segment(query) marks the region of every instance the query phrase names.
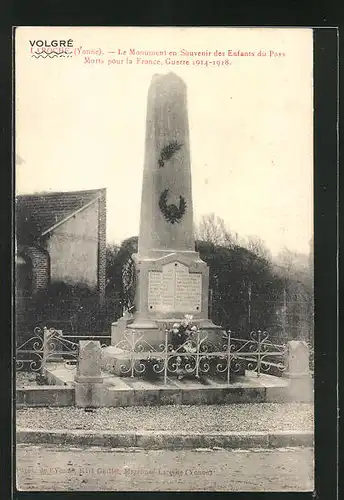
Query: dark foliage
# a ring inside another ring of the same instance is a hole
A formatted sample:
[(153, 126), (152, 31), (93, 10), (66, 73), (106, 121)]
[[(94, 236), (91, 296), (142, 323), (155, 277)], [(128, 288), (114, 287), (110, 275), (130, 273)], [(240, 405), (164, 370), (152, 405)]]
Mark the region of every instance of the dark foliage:
[[(226, 329), (230, 329), (235, 336), (246, 338), (253, 329), (267, 329), (273, 341), (283, 341), (291, 338), (312, 340), (313, 302), (311, 282), (307, 276), (281, 272), (268, 261), (239, 246), (226, 247), (203, 241), (196, 241), (196, 249), (209, 267), (209, 315), (214, 322)], [(69, 286), (63, 283), (52, 284), (48, 292), (34, 299), (21, 297), (16, 300), (18, 331), (31, 333), (38, 324), (58, 327), (66, 331), (80, 334), (109, 333), (111, 323), (121, 315), (123, 306), (127, 300), (127, 291), (123, 288), (122, 272), (125, 265), (138, 248), (138, 237), (132, 237), (125, 240), (120, 247), (108, 247), (107, 256), (107, 282), (105, 303), (101, 304), (96, 293), (83, 286)]]
[[(247, 249), (237, 246), (228, 248), (201, 241), (197, 241), (195, 246), (200, 253), (200, 257), (208, 264), (210, 269), (209, 282), (211, 293), (211, 316), (214, 322), (242, 336), (247, 336), (248, 332), (256, 328), (264, 329), (270, 327), (275, 321), (276, 298), (281, 295), (283, 288), (283, 283), (275, 274), (269, 262), (258, 257)], [(251, 296), (250, 305), (251, 309), (250, 314), (248, 310), (249, 292)]]
[(70, 285), (66, 283), (62, 282), (54, 282), (49, 285), (48, 291), (46, 295), (52, 300), (59, 300), (62, 298), (74, 298), (93, 297), (97, 295), (97, 290), (91, 289), (86, 285), (81, 284), (77, 284)]
[[(230, 248), (203, 241), (196, 241), (196, 250), (209, 267), (209, 286), (210, 290), (209, 305), (209, 314), (212, 320), (226, 329), (230, 329), (235, 336), (248, 337), (250, 331), (257, 329), (267, 329), (272, 339), (279, 341), (295, 338), (311, 338), (312, 325), (312, 291), (307, 279), (301, 280), (294, 275), (286, 275), (277, 271), (271, 262), (238, 245)], [(125, 301), (125, 293), (122, 282), (122, 270), (124, 263), (137, 251), (138, 237), (132, 237), (123, 242), (118, 252), (111, 269), (111, 290), (117, 293), (121, 301)], [(287, 301), (287, 312), (283, 319), (283, 308)]]
[(117, 295), (123, 302), (124, 298), (124, 291), (122, 277), (123, 266), (132, 255), (137, 252), (138, 246), (138, 237), (134, 236), (123, 241), (115, 256), (109, 252), (107, 254), (107, 271), (106, 278), (107, 276), (106, 295), (109, 296)]
[(16, 339), (18, 346), (32, 336), (36, 326), (61, 329), (65, 335), (100, 335), (105, 334), (110, 335), (111, 325), (122, 313), (120, 301), (116, 296), (108, 297), (105, 302), (101, 302), (98, 294), (84, 286), (73, 286), (62, 283), (55, 283), (50, 286), (48, 291), (33, 297), (17, 297), (16, 304)]

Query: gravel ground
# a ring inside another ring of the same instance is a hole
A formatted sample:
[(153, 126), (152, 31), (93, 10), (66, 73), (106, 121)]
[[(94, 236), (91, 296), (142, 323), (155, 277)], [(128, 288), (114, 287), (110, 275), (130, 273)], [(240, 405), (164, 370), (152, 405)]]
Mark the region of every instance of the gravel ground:
[(259, 403), (252, 404), (211, 405), (195, 406), (180, 405), (176, 406), (151, 406), (102, 408), (89, 412), (74, 407), (60, 408), (29, 408), (17, 410), (16, 422), (18, 427), (37, 429), (57, 429), (112, 430), (178, 430), (199, 432), (210, 431), (253, 431), (294, 430), (313, 431), (313, 405), (301, 403)]
[(35, 373), (21, 372), (20, 371), (16, 373), (16, 388), (22, 388), (27, 387), (38, 386), (37, 379), (37, 374)]

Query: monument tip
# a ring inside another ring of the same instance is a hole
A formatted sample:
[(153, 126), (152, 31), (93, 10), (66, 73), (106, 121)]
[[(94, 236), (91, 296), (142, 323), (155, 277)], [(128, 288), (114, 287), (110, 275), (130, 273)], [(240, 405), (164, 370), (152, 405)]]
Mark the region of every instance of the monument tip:
[(162, 79), (166, 79), (166, 78), (170, 79), (174, 79), (184, 83), (183, 79), (173, 71), (170, 71), (170, 72), (162, 74), (160, 73), (156, 73), (152, 76), (152, 80)]

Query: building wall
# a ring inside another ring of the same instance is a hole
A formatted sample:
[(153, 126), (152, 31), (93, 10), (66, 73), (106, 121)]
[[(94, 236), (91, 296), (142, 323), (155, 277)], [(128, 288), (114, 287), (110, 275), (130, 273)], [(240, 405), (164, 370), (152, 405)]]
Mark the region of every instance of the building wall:
[(98, 283), (98, 248), (99, 226), (98, 218), (99, 216), (99, 201), (95, 202), (53, 230), (47, 242), (47, 247), (50, 257), (50, 271), (51, 283), (61, 281), (65, 283), (73, 285), (78, 284), (86, 285), (92, 289), (97, 289)]
[(47, 252), (43, 249), (39, 247), (28, 246), (22, 249), (22, 255), (29, 257), (32, 267), (30, 271), (32, 282), (31, 287), (31, 291), (33, 295), (39, 292), (46, 292), (49, 282), (49, 263), (49, 256)]
[(99, 240), (98, 257), (98, 289), (100, 300), (103, 301), (105, 300), (106, 273), (106, 189), (102, 189), (102, 194), (98, 201), (99, 207), (99, 215), (98, 236)]

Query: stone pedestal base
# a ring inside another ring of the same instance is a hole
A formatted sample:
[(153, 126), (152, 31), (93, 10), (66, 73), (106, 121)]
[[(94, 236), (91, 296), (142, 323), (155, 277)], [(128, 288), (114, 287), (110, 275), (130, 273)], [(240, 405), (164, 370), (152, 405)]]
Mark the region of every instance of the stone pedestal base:
[(127, 335), (132, 339), (133, 345), (137, 351), (138, 347), (144, 351), (157, 350), (163, 350), (165, 343), (165, 328), (159, 328), (159, 326), (156, 322), (152, 321), (148, 321), (146, 322), (142, 322), (132, 323), (129, 327), (127, 331)]
[(102, 358), (102, 369), (106, 372), (119, 376), (131, 376), (131, 369), (130, 352), (113, 346), (110, 346), (103, 349)]
[(103, 406), (105, 390), (102, 382), (98, 383), (88, 382), (75, 382), (75, 404), (77, 407), (88, 408), (93, 408)]
[(288, 388), (287, 397), (290, 402), (312, 402), (314, 399), (314, 388), (313, 379), (309, 375), (299, 376), (289, 376), (288, 373), (283, 376), (288, 379)]
[[(153, 350), (160, 351), (165, 348), (166, 338), (166, 329), (171, 329), (174, 323), (181, 323), (181, 318), (171, 318), (167, 319), (147, 320), (138, 320), (128, 324), (124, 330), (117, 327), (112, 332), (112, 346), (120, 348), (124, 350), (136, 350), (139, 348), (144, 351), (149, 351)], [(196, 319), (191, 322), (201, 330), (201, 339), (206, 335), (209, 342), (216, 346), (222, 347), (223, 343), (223, 329), (217, 325), (213, 324), (211, 320), (207, 319)], [(167, 338), (167, 344), (171, 343), (171, 334)]]
[(126, 316), (122, 316), (122, 317), (118, 319), (119, 320), (111, 324), (111, 345), (115, 345), (122, 341), (124, 338), (124, 333), (128, 327), (133, 321), (134, 320), (130, 317)]

